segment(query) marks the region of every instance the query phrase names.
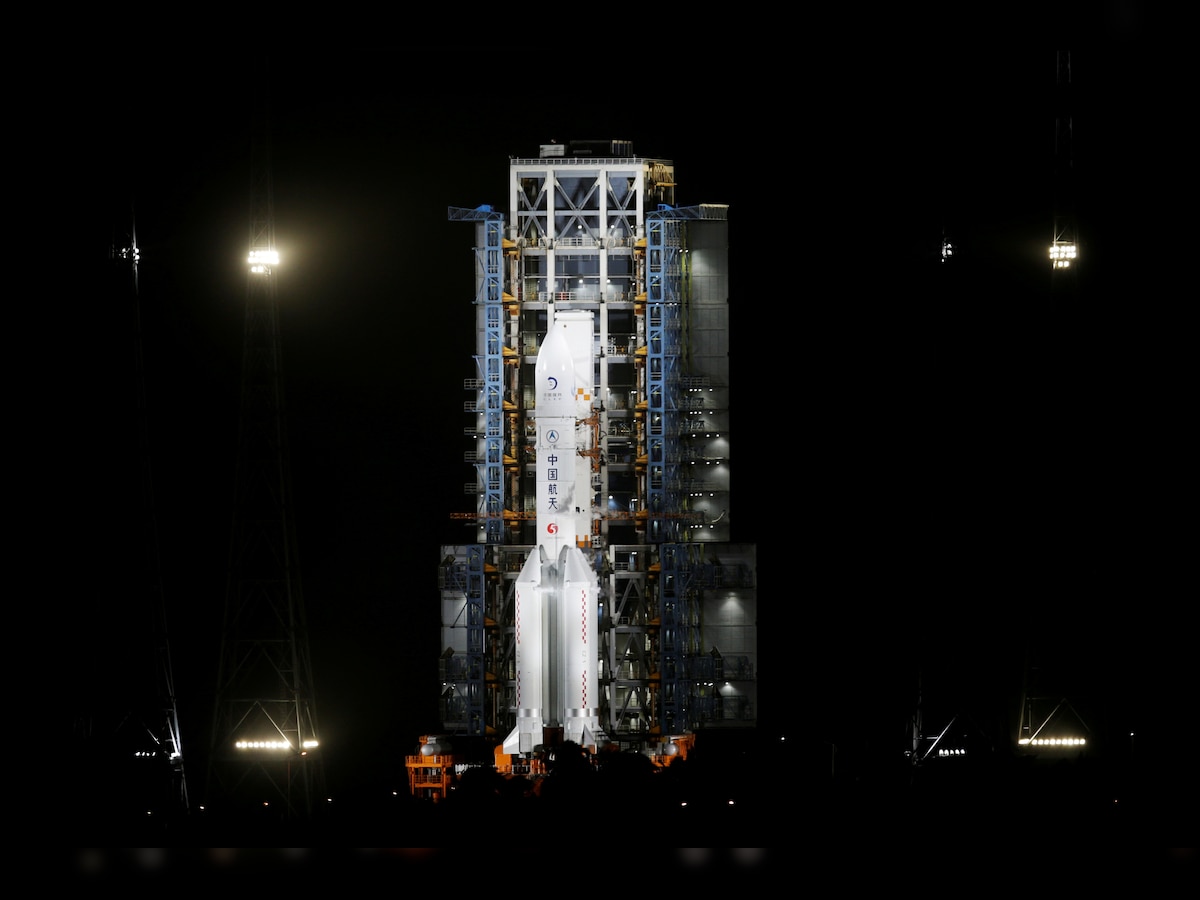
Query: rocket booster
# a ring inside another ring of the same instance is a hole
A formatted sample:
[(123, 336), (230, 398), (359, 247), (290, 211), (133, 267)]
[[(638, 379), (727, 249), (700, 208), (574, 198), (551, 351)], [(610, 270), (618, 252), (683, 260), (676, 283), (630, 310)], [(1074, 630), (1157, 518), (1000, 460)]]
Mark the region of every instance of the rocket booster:
[(591, 313), (562, 313), (554, 319), (538, 354), (535, 370), (537, 389), (534, 413), (537, 434), (536, 455), (536, 547), (531, 551), (515, 584), (515, 648), (517, 725), (504, 741), (504, 753), (529, 752), (543, 741), (543, 727), (562, 725), (564, 739), (594, 748), (599, 730), (597, 679), (597, 578), (579, 545), (588, 534), (592, 501), (590, 469), (579, 453), (577, 422), (590, 411), (591, 386), (577, 375), (577, 355), (591, 372)]

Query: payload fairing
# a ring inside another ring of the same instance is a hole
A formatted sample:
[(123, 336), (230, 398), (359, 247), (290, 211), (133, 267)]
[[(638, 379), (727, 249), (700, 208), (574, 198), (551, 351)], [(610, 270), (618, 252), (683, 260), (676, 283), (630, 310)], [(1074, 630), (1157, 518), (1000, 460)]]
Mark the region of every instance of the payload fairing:
[(515, 602), (516, 726), (504, 741), (504, 753), (527, 753), (544, 742), (543, 731), (546, 726), (563, 728), (563, 738), (594, 750), (599, 736), (597, 618), (598, 579), (581, 548), (590, 538), (593, 501), (590, 464), (579, 451), (587, 446), (587, 426), (579, 424), (591, 416), (594, 355), (591, 312), (566, 311), (553, 315), (535, 366), (536, 480), (536, 546), (530, 551), (516, 584)]

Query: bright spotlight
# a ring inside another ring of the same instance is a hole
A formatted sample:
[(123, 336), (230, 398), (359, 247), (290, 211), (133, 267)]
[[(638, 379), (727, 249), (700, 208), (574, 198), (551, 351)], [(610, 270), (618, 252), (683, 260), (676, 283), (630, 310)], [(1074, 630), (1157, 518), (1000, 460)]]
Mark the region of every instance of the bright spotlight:
[(248, 260), (251, 273), (258, 274), (269, 274), (273, 266), (278, 265), (279, 261), (279, 255), (277, 251), (271, 250), (252, 250), (249, 255)]
[(1049, 254), (1054, 268), (1068, 268), (1077, 257), (1078, 253), (1076, 245), (1073, 243), (1055, 242), (1050, 248)]

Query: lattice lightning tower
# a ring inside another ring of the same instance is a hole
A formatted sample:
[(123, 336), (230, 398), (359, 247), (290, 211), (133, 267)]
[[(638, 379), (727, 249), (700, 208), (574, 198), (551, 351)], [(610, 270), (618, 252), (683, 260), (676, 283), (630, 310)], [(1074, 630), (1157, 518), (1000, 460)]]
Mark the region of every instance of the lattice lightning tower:
[(209, 765), (208, 801), (228, 809), (273, 807), (287, 820), (311, 818), (324, 788), (305, 607), (302, 594), (285, 421), (277, 276), (279, 257), (274, 244), (273, 193), (266, 127), (253, 140), (251, 208), (241, 400), (227, 589)]

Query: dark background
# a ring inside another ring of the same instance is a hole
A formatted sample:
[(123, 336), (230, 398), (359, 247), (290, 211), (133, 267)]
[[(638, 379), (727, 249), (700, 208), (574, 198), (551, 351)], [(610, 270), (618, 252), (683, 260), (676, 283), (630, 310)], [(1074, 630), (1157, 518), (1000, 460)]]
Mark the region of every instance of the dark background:
[[(728, 57), (673, 66), (668, 83), (650, 90), (633, 65), (585, 78), (566, 59), (536, 70), (491, 73), (476, 54), (401, 45), (326, 59), (300, 52), (272, 52), (269, 71), (189, 53), (114, 54), (96, 83), (82, 85), (73, 161), (95, 278), (104, 279), (112, 231), (132, 208), (140, 247), (138, 329), (131, 308), (81, 300), (71, 309), (88, 351), (61, 409), (80, 412), (76, 489), (59, 527), (88, 576), (71, 620), (75, 721), (110, 717), (138, 682), (141, 553), (136, 351), (141, 341), (157, 529), (186, 751), (206, 750), (229, 535), (249, 221), (250, 131), (257, 105), (269, 101), (289, 436), (303, 579), (330, 784), (354, 791), (403, 780), (403, 758), (436, 723), (438, 632), (435, 568), (440, 546), (472, 537), (449, 513), (466, 511), (462, 380), (474, 376), (473, 227), (447, 220), (447, 206), (507, 208), (507, 161), (555, 140), (627, 138), (637, 154), (675, 160), (678, 204), (729, 203), (733, 424), (738, 503), (733, 539), (759, 545), (760, 740), (787, 736), (800, 773), (834, 746), (860, 761), (901, 749), (919, 683), (933, 712), (972, 711), (1002, 739), (1011, 734), (1027, 652), (1065, 654), (1112, 748), (1128, 730), (1167, 732), (1155, 710), (1189, 656), (1175, 654), (1185, 599), (1169, 570), (1183, 540), (1158, 509), (1177, 485), (1178, 450), (1168, 293), (1148, 268), (1145, 249), (1182, 165), (1157, 139), (1156, 74), (1136, 6), (1114, 5), (1099, 24), (1103, 39), (1072, 51), (1072, 159), (1082, 254), (1077, 303), (1055, 305), (1047, 259), (1055, 197), (1056, 51), (1042, 47), (899, 47), (885, 52), (772, 54), (771, 66)], [(943, 234), (957, 249), (952, 263), (939, 262)]]

